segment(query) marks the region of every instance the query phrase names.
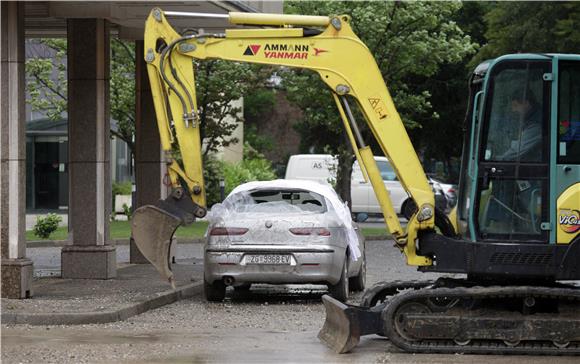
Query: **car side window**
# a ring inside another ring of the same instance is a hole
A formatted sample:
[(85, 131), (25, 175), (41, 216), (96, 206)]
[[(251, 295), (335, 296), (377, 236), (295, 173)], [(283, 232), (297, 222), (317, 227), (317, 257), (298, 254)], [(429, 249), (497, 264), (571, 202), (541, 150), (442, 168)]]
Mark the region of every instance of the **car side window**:
[(388, 161), (378, 161), (377, 163), (381, 176), (384, 181), (396, 181), (397, 179), (396, 173)]

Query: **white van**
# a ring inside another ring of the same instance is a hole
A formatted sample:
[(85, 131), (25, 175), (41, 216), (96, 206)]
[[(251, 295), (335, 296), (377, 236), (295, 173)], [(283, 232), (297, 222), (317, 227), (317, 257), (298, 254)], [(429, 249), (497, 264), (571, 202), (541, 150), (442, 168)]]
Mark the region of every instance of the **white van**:
[[(370, 182), (365, 182), (361, 169), (357, 161), (354, 161), (351, 179), (351, 190), (352, 210), (355, 215), (361, 212), (369, 214), (379, 214), (382, 212), (380, 206)], [(400, 183), (397, 178), (393, 168), (386, 157), (376, 156), (374, 158), (393, 205), (395, 212), (401, 215), (404, 202), (410, 197)]]
[[(326, 154), (303, 154), (290, 156), (286, 171), (285, 179), (296, 179), (315, 180), (319, 182), (333, 183), (336, 179), (337, 161), (333, 156)], [(365, 182), (360, 168), (356, 160), (353, 165), (353, 169), (351, 177), (351, 191), (352, 207), (351, 211), (355, 215), (359, 213), (376, 214), (380, 214), (381, 210), (370, 181)], [(387, 190), (389, 193), (396, 213), (402, 214), (403, 204), (409, 197), (396, 177), (395, 173), (387, 158), (379, 156), (375, 156), (375, 160), (379, 169)]]
[(338, 163), (337, 159), (331, 155), (327, 154), (301, 154), (299, 155), (292, 155), (288, 162), (286, 170), (285, 179), (298, 179), (318, 181), (318, 182), (333, 183), (336, 179), (336, 174)]

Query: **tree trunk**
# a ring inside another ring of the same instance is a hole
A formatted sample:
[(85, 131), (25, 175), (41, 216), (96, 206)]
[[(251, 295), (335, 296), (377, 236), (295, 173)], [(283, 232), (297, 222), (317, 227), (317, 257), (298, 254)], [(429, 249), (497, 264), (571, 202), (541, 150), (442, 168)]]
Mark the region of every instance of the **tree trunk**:
[(338, 164), (337, 173), (336, 190), (340, 197), (348, 204), (349, 208), (352, 208), (351, 193), (351, 180), (352, 168), (354, 157), (349, 141), (347, 138), (346, 133), (343, 134), (344, 143), (339, 147), (338, 154)]

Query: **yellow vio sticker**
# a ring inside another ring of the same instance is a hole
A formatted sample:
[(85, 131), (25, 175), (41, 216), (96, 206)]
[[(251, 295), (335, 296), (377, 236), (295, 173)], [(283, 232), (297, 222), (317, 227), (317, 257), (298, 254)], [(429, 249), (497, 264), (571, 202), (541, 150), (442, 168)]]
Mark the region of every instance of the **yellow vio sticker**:
[(559, 224), (561, 229), (565, 232), (571, 234), (578, 232), (580, 229), (580, 210), (571, 210), (563, 209), (559, 211)]

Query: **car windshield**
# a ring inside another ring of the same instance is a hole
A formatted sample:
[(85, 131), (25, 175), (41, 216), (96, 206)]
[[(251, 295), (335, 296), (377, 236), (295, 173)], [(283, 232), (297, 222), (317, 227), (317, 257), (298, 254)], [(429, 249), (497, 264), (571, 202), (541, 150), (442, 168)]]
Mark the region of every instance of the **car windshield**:
[(225, 203), (233, 208), (233, 211), (240, 213), (246, 212), (257, 213), (302, 213), (306, 212), (315, 213), (323, 213), (327, 211), (327, 204), (324, 197), (319, 194), (309, 191), (304, 190), (276, 189), (258, 189), (235, 194), (227, 198)]

